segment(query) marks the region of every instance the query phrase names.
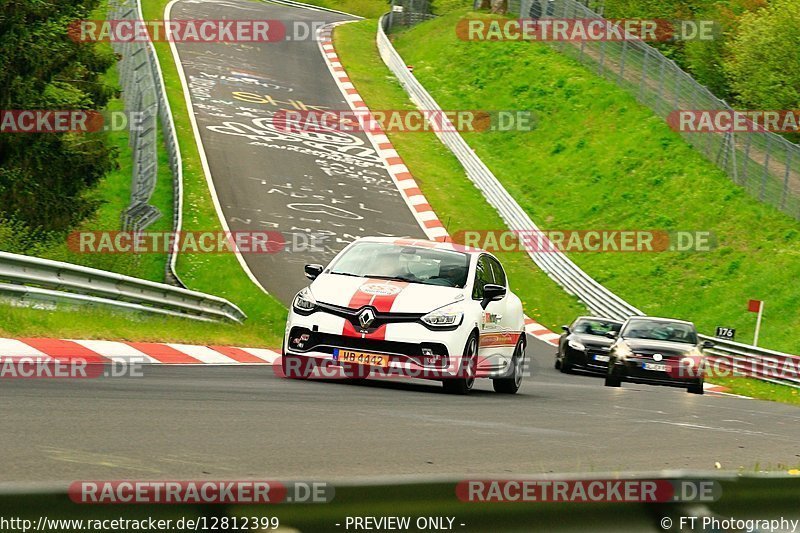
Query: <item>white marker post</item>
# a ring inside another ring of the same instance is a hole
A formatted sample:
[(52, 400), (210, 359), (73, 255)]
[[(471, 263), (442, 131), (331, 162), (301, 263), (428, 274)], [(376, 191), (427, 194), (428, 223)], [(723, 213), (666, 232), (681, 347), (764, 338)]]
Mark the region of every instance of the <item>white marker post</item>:
[(754, 337), (753, 346), (758, 346), (758, 341), (760, 329), (764, 306), (764, 301), (754, 300), (749, 300), (749, 310), (752, 312), (758, 312), (757, 320)]

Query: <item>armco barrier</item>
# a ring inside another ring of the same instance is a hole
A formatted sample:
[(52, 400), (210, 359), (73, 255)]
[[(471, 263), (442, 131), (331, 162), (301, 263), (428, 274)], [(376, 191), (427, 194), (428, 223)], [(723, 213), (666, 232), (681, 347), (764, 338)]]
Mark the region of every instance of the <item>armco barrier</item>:
[[(529, 250), (528, 254), (539, 268), (560, 285), (565, 291), (581, 300), (593, 314), (620, 319), (625, 319), (631, 316), (641, 316), (645, 314), (603, 286), (582, 270), (563, 253), (550, 251), (540, 252)], [(453, 127), (434, 128), (440, 140), (457, 158), (465, 170), (468, 177), (497, 211), (511, 230), (528, 233), (541, 231)], [(407, 68), (406, 63), (394, 48), (386, 34), (387, 19), (384, 14), (378, 25), (377, 36), (377, 47), (384, 62), (398, 79), (410, 98), (422, 111), (442, 111), (440, 106)], [(793, 355), (722, 340), (711, 337), (700, 336), (704, 339), (715, 341), (716, 346), (708, 351), (711, 358), (730, 368), (745, 361), (752, 367), (754, 362), (798, 357)], [(773, 377), (764, 373), (754, 373), (755, 378), (800, 388), (800, 381), (796, 374), (792, 377)], [(543, 249), (558, 249), (554, 247), (542, 246)]]
[(75, 304), (111, 306), (119, 308), (210, 321), (222, 321), (243, 322), (247, 316), (235, 305), (220, 297), (101, 270), (55, 261), (4, 252), (0, 252), (0, 293), (21, 301), (70, 302)]

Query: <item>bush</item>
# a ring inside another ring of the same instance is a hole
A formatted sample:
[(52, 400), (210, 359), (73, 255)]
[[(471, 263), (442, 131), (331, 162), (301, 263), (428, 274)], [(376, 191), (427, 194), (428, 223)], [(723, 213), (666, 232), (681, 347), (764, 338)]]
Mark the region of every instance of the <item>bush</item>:
[[(11, 0), (0, 4), (0, 108), (8, 110), (102, 110), (112, 95), (112, 89), (101, 82), (101, 76), (114, 62), (113, 54), (99, 52), (93, 43), (78, 43), (69, 38), (67, 28), (72, 21), (90, 18), (91, 11), (99, 6), (99, 0)], [(26, 225), (44, 230), (63, 230), (92, 214), (97, 204), (84, 193), (115, 166), (115, 151), (109, 147), (104, 133), (80, 134), (0, 134), (0, 217), (13, 218)]]

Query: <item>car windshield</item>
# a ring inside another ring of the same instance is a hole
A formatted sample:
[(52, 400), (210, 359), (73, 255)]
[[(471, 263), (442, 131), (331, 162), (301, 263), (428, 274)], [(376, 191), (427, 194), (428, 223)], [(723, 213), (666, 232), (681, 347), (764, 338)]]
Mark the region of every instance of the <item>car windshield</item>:
[(458, 288), (462, 288), (467, 284), (469, 261), (469, 256), (461, 252), (413, 246), (401, 246), (390, 243), (365, 242), (356, 244), (346, 251), (331, 268), (331, 273), (336, 274), (385, 279), (395, 279), (409, 282)]
[(579, 319), (573, 329), (573, 333), (602, 336), (611, 331), (616, 332), (620, 330), (622, 324), (618, 322), (595, 319)]
[(697, 336), (695, 328), (690, 324), (675, 322), (648, 320), (634, 320), (629, 322), (620, 335), (625, 338), (648, 339), (693, 344), (697, 344)]

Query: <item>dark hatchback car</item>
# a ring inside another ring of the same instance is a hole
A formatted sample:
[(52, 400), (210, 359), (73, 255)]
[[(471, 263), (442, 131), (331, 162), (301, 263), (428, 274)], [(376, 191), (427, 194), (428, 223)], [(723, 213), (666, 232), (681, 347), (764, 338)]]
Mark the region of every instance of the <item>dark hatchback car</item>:
[(569, 373), (576, 369), (606, 373), (610, 348), (614, 341), (608, 334), (614, 332), (619, 332), (622, 325), (622, 321), (606, 318), (587, 316), (582, 316), (575, 319), (571, 325), (561, 327), (564, 331), (559, 340), (555, 363), (555, 368), (564, 373)]
[(609, 354), (610, 359), (605, 382), (606, 386), (619, 387), (623, 381), (685, 387), (689, 393), (703, 394), (703, 377), (704, 355), (702, 350), (714, 346), (712, 341), (699, 341), (694, 323), (672, 319), (648, 317), (631, 317), (624, 323), (618, 335), (608, 335), (617, 337)]

